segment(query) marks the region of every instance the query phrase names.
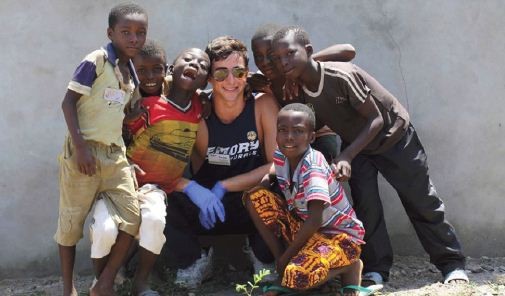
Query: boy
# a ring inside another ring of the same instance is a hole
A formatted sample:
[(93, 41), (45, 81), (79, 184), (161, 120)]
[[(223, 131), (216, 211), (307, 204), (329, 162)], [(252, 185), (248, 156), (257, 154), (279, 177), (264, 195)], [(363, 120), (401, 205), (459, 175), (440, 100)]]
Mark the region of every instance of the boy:
[(313, 50), (306, 32), (298, 27), (286, 27), (275, 34), (273, 42), (275, 62), (287, 78), (302, 84), (306, 102), (314, 108), (318, 120), (340, 135), (343, 143), (340, 155), (332, 164), (332, 168), (341, 182), (350, 179), (350, 185), (357, 215), (367, 230), (365, 237), (366, 244), (363, 249), (362, 258), (365, 264), (363, 281), (367, 280), (371, 283), (381, 283), (388, 279), (393, 257), (392, 250), (386, 228), (378, 190), (377, 177), (379, 171), (397, 191), (399, 196), (423, 246), (430, 256), (430, 261), (442, 272), (445, 282), (469, 282), (464, 270), (465, 260), (453, 227), (445, 220), (444, 205), (438, 196), (428, 173), (427, 157), (412, 125), (407, 111), (396, 98), (367, 73), (351, 63), (317, 62), (311, 57)]
[[(277, 120), (277, 139), (278, 148), (274, 154), (274, 163), (271, 169), (271, 174), (275, 174), (284, 199), (263, 188), (253, 190), (243, 197), (248, 210), (256, 226), (274, 255), (278, 274), (282, 276), (282, 287), (272, 286), (265, 288), (269, 295), (274, 295), (285, 287), (298, 290), (304, 290), (315, 287), (340, 274), (346, 295), (357, 295), (360, 290), (362, 263), (359, 258), (364, 231), (362, 224), (356, 217), (340, 183), (336, 181), (328, 164), (321, 153), (311, 148), (309, 144), (315, 140), (315, 115), (305, 104), (295, 103), (284, 106), (280, 111)], [(268, 186), (268, 174), (262, 183)]]
[[(113, 280), (127, 252), (133, 236), (137, 233), (140, 221), (139, 207), (121, 136), (121, 128), (124, 115), (123, 110), (137, 84), (135, 71), (130, 60), (138, 53), (145, 41), (148, 24), (146, 11), (136, 4), (122, 4), (113, 7), (109, 15), (109, 26), (106, 33), (111, 41), (106, 47), (90, 53), (79, 65), (68, 87), (62, 106), (69, 133), (66, 138), (63, 153), (59, 156), (60, 168), (60, 200), (58, 228), (54, 238), (59, 245), (60, 258), (64, 284), (63, 295), (78, 295), (73, 283), (73, 270), (75, 255), (75, 247), (82, 235), (84, 221), (99, 193), (113, 215), (114, 221), (120, 230), (117, 236), (112, 235), (115, 243), (108, 257), (98, 256), (92, 253), (98, 282), (90, 290), (90, 295), (113, 295)], [(93, 240), (101, 241), (109, 233), (97, 228), (93, 233)]]
[[(255, 74), (248, 81), (253, 89), (265, 92), (272, 93), (275, 97), (280, 107), (282, 107), (290, 102), (302, 102), (304, 99), (290, 100), (285, 99), (284, 94), (285, 77), (276, 68), (273, 63), (271, 58), (272, 48), (272, 41), (273, 35), (281, 28), (273, 24), (267, 24), (258, 28), (251, 40), (251, 47), (253, 54), (254, 60), (261, 74)], [(336, 158), (337, 152), (337, 141), (335, 133), (325, 126), (316, 132), (316, 138), (314, 142), (311, 146), (315, 149), (323, 153), (325, 159), (329, 162)], [(314, 59), (322, 61), (349, 61), (353, 59), (355, 55), (355, 51), (351, 44), (336, 44), (313, 55)], [(264, 77), (267, 80), (265, 85)]]
[(195, 94), (196, 90), (205, 87), (210, 66), (210, 62), (206, 53), (196, 48), (186, 49), (178, 55), (169, 69), (172, 79), (170, 89), (165, 81), (166, 64), (165, 51), (156, 43), (149, 40), (134, 61), (140, 81), (140, 92), (143, 97), (125, 120), (128, 131), (133, 134), (133, 140), (127, 150), (128, 159), (140, 168), (137, 178), (140, 188), (138, 189), (142, 221), (140, 227), (139, 260), (132, 289), (133, 295), (159, 295), (150, 289), (148, 283), (148, 277), (165, 241), (164, 231), (166, 211), (165, 206), (166, 195), (175, 190), (183, 190), (179, 182), (186, 166), (195, 141), (202, 109), (199, 99)]

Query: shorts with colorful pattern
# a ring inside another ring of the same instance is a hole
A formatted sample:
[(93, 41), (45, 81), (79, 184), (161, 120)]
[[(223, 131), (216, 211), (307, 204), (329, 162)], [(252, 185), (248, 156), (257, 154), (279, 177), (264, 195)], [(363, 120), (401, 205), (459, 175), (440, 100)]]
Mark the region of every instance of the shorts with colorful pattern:
[[(352, 241), (347, 234), (343, 233), (337, 234), (329, 234), (318, 232), (312, 236), (301, 250), (291, 260), (286, 267), (282, 279), (282, 286), (295, 289), (307, 289), (318, 285), (328, 276), (329, 270), (347, 266), (359, 260), (361, 249), (360, 245)], [(289, 243), (293, 241), (303, 222), (293, 214), (287, 210), (287, 205), (285, 200), (274, 193), (263, 188), (257, 188), (249, 192), (244, 198), (249, 198), (252, 205), (265, 225), (278, 237)]]

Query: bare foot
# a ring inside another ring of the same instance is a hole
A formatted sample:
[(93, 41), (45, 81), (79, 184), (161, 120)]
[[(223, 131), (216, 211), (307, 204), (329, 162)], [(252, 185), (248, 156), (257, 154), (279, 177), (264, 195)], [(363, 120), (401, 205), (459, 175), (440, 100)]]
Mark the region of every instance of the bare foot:
[(89, 296), (114, 296), (116, 295), (112, 287), (104, 287), (98, 283), (91, 289), (90, 290)]

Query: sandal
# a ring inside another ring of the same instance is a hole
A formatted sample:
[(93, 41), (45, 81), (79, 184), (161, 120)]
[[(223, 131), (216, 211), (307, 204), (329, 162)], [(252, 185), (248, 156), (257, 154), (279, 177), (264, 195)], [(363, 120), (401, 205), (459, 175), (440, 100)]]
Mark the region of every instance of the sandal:
[(465, 283), (469, 283), (469, 279), (465, 271), (461, 269), (456, 269), (446, 274), (444, 278), (444, 284), (450, 284), (452, 280), (453, 281), (464, 281)]
[(347, 285), (349, 286), (342, 287), (340, 291), (341, 295), (344, 295), (345, 290), (350, 290), (357, 291), (359, 296), (367, 296), (372, 295), (379, 290), (383, 288), (383, 285), (373, 285), (366, 288), (361, 286), (353, 285)]

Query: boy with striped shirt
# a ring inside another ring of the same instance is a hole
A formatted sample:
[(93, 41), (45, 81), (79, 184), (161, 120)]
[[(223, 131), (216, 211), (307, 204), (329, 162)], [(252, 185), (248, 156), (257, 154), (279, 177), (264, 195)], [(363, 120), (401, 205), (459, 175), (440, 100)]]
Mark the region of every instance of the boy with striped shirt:
[[(345, 295), (355, 295), (361, 280), (362, 263), (359, 258), (363, 242), (364, 230), (345, 194), (342, 185), (337, 181), (323, 155), (309, 146), (315, 137), (315, 116), (311, 109), (304, 104), (294, 103), (281, 108), (277, 121), (277, 139), (278, 148), (274, 154), (274, 163), (270, 172), (276, 175), (283, 197), (261, 187), (252, 190), (245, 198), (245, 202), (253, 221), (275, 257), (277, 271), (282, 277), (281, 287), (271, 286), (272, 289), (267, 288), (267, 295), (276, 294), (286, 288), (298, 290), (304, 290), (318, 286), (340, 274), (342, 278), (342, 285), (347, 287)], [(267, 184), (268, 179), (266, 175), (263, 185)]]

